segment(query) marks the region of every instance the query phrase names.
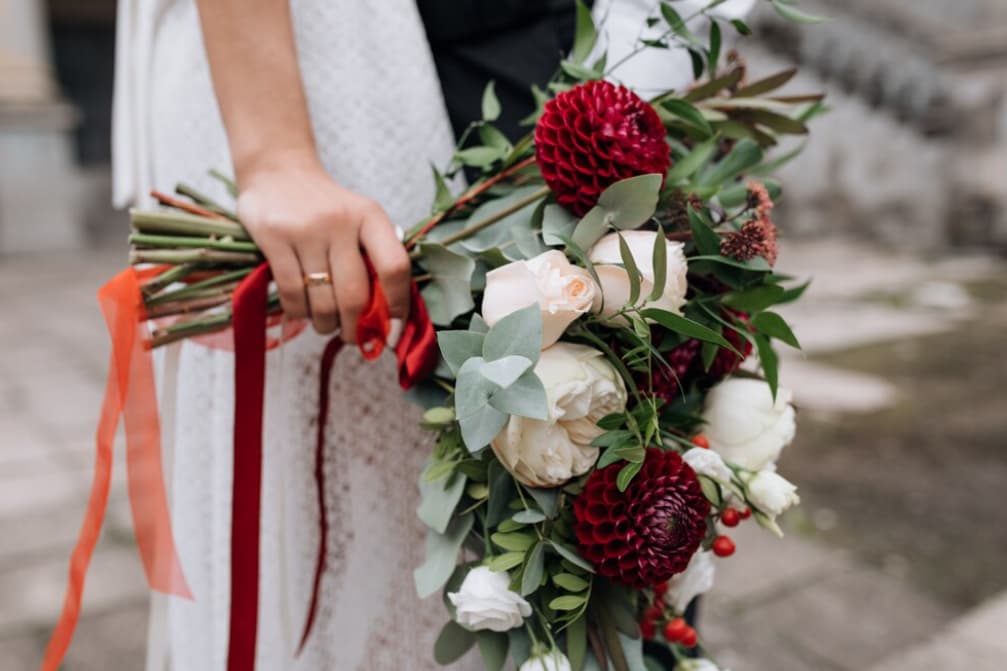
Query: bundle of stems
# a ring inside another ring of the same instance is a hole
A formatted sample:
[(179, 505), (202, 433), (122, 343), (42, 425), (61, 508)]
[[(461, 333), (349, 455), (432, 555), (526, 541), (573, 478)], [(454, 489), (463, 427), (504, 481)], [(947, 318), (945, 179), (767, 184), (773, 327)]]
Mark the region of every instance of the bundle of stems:
[[(243, 279), (265, 260), (261, 252), (234, 212), (189, 186), (181, 184), (176, 187), (176, 196), (154, 190), (150, 194), (162, 207), (151, 210), (134, 210), (130, 212), (133, 231), (130, 238), (130, 264), (162, 267), (161, 271), (141, 286), (148, 318), (159, 320), (153, 331), (150, 345), (154, 348), (173, 342), (226, 329), (232, 324), (232, 294)], [(476, 201), (493, 186), (531, 166), (534, 159), (526, 159), (474, 184), (447, 208), (436, 213), (413, 228), (405, 243), (414, 261), (422, 256), (421, 242), (437, 224)], [(462, 240), (548, 194), (548, 188), (544, 186), (518, 203), (475, 222), (438, 242), (446, 246)], [(269, 297), (269, 314), (278, 314), (282, 311), (278, 296), (274, 291)], [(218, 174), (230, 190), (234, 194), (234, 185)], [(430, 275), (419, 275), (418, 281), (428, 280)]]

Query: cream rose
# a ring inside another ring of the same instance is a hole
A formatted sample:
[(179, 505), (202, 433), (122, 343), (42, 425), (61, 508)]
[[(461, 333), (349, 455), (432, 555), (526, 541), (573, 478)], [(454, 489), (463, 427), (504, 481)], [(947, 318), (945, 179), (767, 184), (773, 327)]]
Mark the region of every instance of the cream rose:
[(557, 650), (552, 650), (544, 654), (533, 656), (527, 660), (519, 667), (518, 671), (571, 671), (572, 667), (568, 658), (561, 652)]
[(549, 406), (549, 420), (540, 420), (511, 416), (506, 426), (490, 445), (504, 466), (521, 482), (532, 487), (554, 487), (588, 471), (597, 459), (599, 450), (589, 444), (604, 431), (596, 425), (603, 416), (625, 410), (627, 395), (622, 378), (598, 350), (583, 345), (560, 342), (542, 352), (534, 371), (544, 385)]
[(768, 383), (756, 379), (728, 378), (711, 389), (707, 397), (703, 417), (707, 425), (704, 432), (712, 448), (726, 460), (749, 470), (758, 471), (775, 462), (783, 448), (793, 440), (796, 431), (795, 412), (791, 404), (792, 392), (780, 387), (774, 403)]
[(509, 263), (487, 273), (482, 305), (482, 318), (491, 326), (507, 315), (537, 302), (540, 306), (543, 320), (543, 350), (558, 340), (569, 325), (580, 316), (590, 310), (596, 295), (596, 285), (588, 271), (570, 263), (564, 254), (557, 250), (550, 250), (528, 260)]
[(680, 614), (684, 614), (686, 609), (693, 599), (713, 588), (715, 576), (715, 563), (711, 551), (698, 551), (692, 557), (685, 571), (672, 577), (668, 582), (668, 589), (665, 593), (664, 598), (665, 602)]
[(473, 631), (484, 630), (503, 632), (521, 626), (525, 617), (531, 616), (532, 610), (530, 604), (519, 595), (509, 589), (510, 578), (507, 572), (495, 572), (487, 567), (480, 566), (472, 569), (467, 573), (458, 592), (448, 592), (448, 598), (456, 609), (456, 622)]
[[(651, 231), (631, 231), (621, 232), (641, 276), (641, 291), (636, 306), (641, 307), (652, 307), (680, 314), (687, 290), (687, 262), (681, 242), (666, 241), (667, 253), (666, 274), (663, 295), (655, 301), (646, 301), (647, 296), (653, 291), (656, 273), (653, 264), (653, 249), (658, 233)], [(593, 264), (601, 286), (600, 295), (596, 295), (593, 309), (608, 318), (618, 312), (628, 303), (630, 296), (630, 279), (628, 273), (623, 267), (618, 234), (612, 233), (601, 238), (590, 251), (589, 257)]]

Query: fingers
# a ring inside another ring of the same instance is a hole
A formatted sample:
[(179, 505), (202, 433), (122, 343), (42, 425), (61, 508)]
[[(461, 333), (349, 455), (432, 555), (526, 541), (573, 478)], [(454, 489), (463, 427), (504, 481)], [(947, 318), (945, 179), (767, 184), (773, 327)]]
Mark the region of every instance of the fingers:
[(266, 243), (260, 243), (260, 248), (271, 266), (273, 277), (277, 287), (283, 311), (290, 318), (296, 319), (305, 318), (308, 314), (308, 309), (300, 261), (293, 248), (287, 244), (281, 243), (270, 245)]
[(403, 321), (407, 319), (410, 305), (410, 292), (411, 266), (409, 256), (396, 234), (395, 229), (382, 210), (363, 226), (360, 236), (361, 245), (372, 262), (388, 303), (390, 315)]
[(336, 241), (330, 249), (329, 256), (333, 276), (336, 300), (338, 305), (341, 328), (341, 335), (344, 341), (351, 344), (356, 342), (357, 326), (361, 315), (366, 307), (370, 297), (369, 277), (357, 241), (347, 236)]
[(308, 311), (314, 328), (319, 334), (326, 335), (334, 332), (339, 326), (339, 316), (336, 296), (326, 247), (322, 245), (311, 245), (300, 250), (298, 254), (301, 260), (302, 268), (305, 275), (317, 273), (327, 273), (332, 281), (325, 283), (309, 283), (304, 289), (308, 299)]

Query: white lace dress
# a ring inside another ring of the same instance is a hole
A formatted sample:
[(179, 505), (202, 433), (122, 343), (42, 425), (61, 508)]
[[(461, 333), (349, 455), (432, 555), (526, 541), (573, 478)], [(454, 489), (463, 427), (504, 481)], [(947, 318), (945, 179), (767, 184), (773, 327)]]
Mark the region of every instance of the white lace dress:
[[(344, 351), (335, 367), (325, 462), (329, 524), (328, 560), (313, 637), (299, 659), (292, 658), (309, 604), (318, 537), (313, 462), (320, 356), (325, 340), (309, 332), (269, 356), (267, 373), (259, 631), (257, 665), (258, 670), (394, 671), (435, 669), (431, 644), (447, 615), (438, 597), (421, 602), (415, 595), (411, 571), (422, 562), (424, 528), (416, 516), (417, 477), (429, 446), (417, 424), (418, 412), (401, 397), (392, 359), (366, 365), (355, 351)], [(295, 0), (294, 8), (297, 45), (317, 139), (325, 165), (340, 183), (378, 199), (398, 224), (409, 226), (428, 211), (432, 195), (428, 163), (444, 164), (454, 144), (419, 16), (410, 0)], [(156, 598), (152, 615), (149, 670), (222, 671), (226, 666), (229, 590), (229, 557), (233, 388), (233, 354), (185, 343), (177, 357), (177, 396), (170, 470), (174, 527), (184, 569), (196, 601)], [(169, 192), (179, 180), (226, 200), (226, 196), (204, 171), (230, 165), (223, 128), (213, 94), (193, 0), (121, 0), (115, 143), (116, 197), (120, 203), (140, 200), (151, 185)]]

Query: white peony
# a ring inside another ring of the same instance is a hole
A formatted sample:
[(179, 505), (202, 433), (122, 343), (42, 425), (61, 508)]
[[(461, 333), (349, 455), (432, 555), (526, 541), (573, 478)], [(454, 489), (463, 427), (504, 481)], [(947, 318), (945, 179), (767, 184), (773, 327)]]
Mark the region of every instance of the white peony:
[(783, 448), (793, 440), (796, 431), (795, 412), (791, 404), (792, 394), (788, 389), (780, 388), (774, 403), (768, 384), (760, 380), (739, 378), (728, 378), (711, 389), (707, 397), (703, 417), (707, 425), (704, 434), (708, 439), (711, 447), (726, 460), (749, 470), (758, 471), (775, 462)]
[(596, 296), (596, 284), (588, 271), (570, 263), (564, 254), (557, 250), (551, 250), (525, 261), (518, 261), (504, 265), (487, 273), (482, 305), (482, 317), (490, 327), (507, 315), (537, 302), (540, 306), (543, 320), (543, 350), (555, 343), (572, 322), (590, 310)]
[(596, 424), (603, 416), (625, 410), (627, 395), (623, 380), (613, 366), (607, 362), (600, 351), (583, 345), (560, 342), (542, 352), (534, 371), (545, 387), (549, 408), (549, 420), (540, 420), (511, 416), (506, 426), (490, 445), (503, 465), (521, 482), (532, 487), (554, 487), (588, 471), (597, 460), (599, 449), (589, 444), (603, 432)]
[(732, 477), (732, 472), (721, 457), (711, 449), (696, 447), (690, 449), (682, 455), (683, 460), (699, 475), (704, 475), (717, 482), (724, 485), (730, 485)]
[(519, 667), (518, 671), (572, 671), (572, 667), (567, 657), (561, 652), (557, 650), (553, 650), (543, 655), (533, 656), (527, 660)]
[[(646, 301), (647, 296), (654, 290), (655, 270), (653, 266), (653, 249), (658, 233), (653, 231), (631, 231), (621, 232), (642, 278), (640, 296), (636, 304), (639, 308), (652, 307), (679, 314), (684, 303), (687, 287), (687, 262), (681, 242), (666, 241), (667, 254), (666, 277), (662, 296), (654, 301)], [(594, 265), (601, 287), (600, 295), (596, 295), (594, 307), (602, 316), (609, 317), (618, 312), (627, 304), (630, 297), (630, 280), (627, 270), (623, 268), (618, 234), (612, 233), (601, 238), (590, 251), (589, 258)]]
[(685, 571), (672, 577), (668, 582), (668, 588), (664, 596), (664, 601), (682, 615), (694, 598), (706, 592), (713, 587), (715, 576), (715, 564), (712, 551), (698, 551), (692, 557)]
[(456, 622), (473, 631), (484, 630), (503, 632), (521, 626), (525, 617), (531, 616), (532, 610), (530, 604), (519, 595), (509, 589), (510, 578), (507, 572), (495, 572), (487, 567), (481, 566), (472, 569), (468, 572), (458, 592), (448, 593), (448, 598), (456, 608)]
[(800, 502), (796, 486), (772, 470), (763, 470), (756, 473), (747, 480), (748, 500), (761, 512), (773, 519)]

